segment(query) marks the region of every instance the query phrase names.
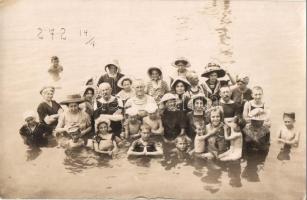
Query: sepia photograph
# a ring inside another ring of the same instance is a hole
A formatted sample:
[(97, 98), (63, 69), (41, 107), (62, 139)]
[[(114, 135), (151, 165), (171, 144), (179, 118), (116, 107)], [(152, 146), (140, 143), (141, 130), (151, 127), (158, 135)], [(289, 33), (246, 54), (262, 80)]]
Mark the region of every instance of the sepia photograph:
[(54, 199), (171, 200), (306, 200), (306, 0), (64, 0), (0, 0), (0, 136), (0, 199)]

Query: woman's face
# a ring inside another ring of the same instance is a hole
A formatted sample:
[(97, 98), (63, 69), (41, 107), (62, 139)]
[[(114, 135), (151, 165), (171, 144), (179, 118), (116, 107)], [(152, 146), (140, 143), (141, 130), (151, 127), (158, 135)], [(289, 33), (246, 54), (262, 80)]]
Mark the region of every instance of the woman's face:
[(151, 73), (151, 79), (157, 81), (155, 80), (159, 80), (160, 75), (158, 71), (156, 70), (152, 70)]
[(218, 77), (217, 73), (215, 72), (211, 73), (209, 76), (209, 80), (212, 81), (216, 81)]
[(37, 123), (36, 122), (34, 117), (29, 117), (26, 119), (25, 120), (28, 125), (29, 126), (33, 126)]
[(84, 96), (87, 101), (92, 101), (92, 100), (94, 96), (94, 94), (92, 90), (90, 89), (88, 89), (85, 94)]
[(204, 106), (203, 101), (201, 99), (197, 99), (196, 101), (195, 99), (194, 105), (194, 109), (197, 111), (202, 111)]
[(44, 100), (49, 101), (51, 101), (53, 98), (54, 92), (50, 90), (47, 90), (42, 93)]
[(184, 84), (182, 82), (178, 82), (175, 87), (175, 90), (176, 94), (183, 94), (184, 93), (186, 89)]
[(117, 71), (117, 67), (113, 65), (109, 65), (111, 66), (108, 66), (109, 71), (111, 74), (115, 74)]
[(99, 133), (107, 133), (108, 129), (108, 125), (105, 123), (101, 123), (98, 128)]
[(130, 91), (131, 89), (131, 84), (130, 80), (125, 80), (124, 82), (123, 80), (122, 87), (123, 85), (123, 90), (126, 91)]
[(178, 72), (182, 73), (183, 72), (186, 70), (186, 65), (184, 63), (180, 62), (176, 65), (178, 68)]
[(69, 112), (73, 113), (77, 113), (79, 109), (79, 104), (77, 103), (70, 103), (69, 102), (68, 107)]
[(215, 127), (219, 125), (221, 121), (221, 117), (219, 111), (213, 111), (212, 110), (210, 119), (213, 126)]

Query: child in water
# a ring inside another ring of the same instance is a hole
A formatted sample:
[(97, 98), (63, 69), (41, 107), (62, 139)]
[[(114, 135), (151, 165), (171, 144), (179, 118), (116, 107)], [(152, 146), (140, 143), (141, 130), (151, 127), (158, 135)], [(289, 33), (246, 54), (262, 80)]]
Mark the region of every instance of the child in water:
[(97, 127), (96, 137), (95, 135), (92, 142), (92, 143), (94, 151), (99, 152), (97, 153), (107, 154), (111, 156), (112, 154), (116, 153), (118, 148), (117, 147), (116, 138), (114, 138), (113, 134), (109, 133), (110, 127), (110, 120), (101, 118), (96, 121)]
[(127, 153), (128, 156), (156, 156), (163, 155), (162, 145), (160, 143), (154, 142), (150, 140), (151, 128), (147, 124), (143, 124), (141, 127), (141, 138), (138, 139), (133, 142), (129, 149)]
[(212, 131), (209, 133), (206, 132), (206, 128), (204, 124), (197, 124), (195, 129), (196, 133), (194, 141), (194, 150), (193, 150), (195, 158), (196, 157), (203, 157), (203, 158), (207, 157), (209, 153), (205, 153), (206, 149), (206, 139), (212, 135), (215, 134), (215, 131)]
[(233, 121), (230, 125), (231, 133), (229, 136), (227, 133), (228, 132), (227, 129), (229, 128), (226, 124), (224, 127), (224, 135), (226, 140), (230, 140), (230, 146), (229, 150), (223, 153), (218, 156), (219, 160), (224, 161), (232, 161), (240, 159), (242, 155), (242, 143), (243, 145), (242, 136), (242, 131), (240, 131), (244, 128), (245, 124), (244, 120), (241, 118), (237, 116), (235, 117), (234, 117)]
[(125, 121), (124, 126), (124, 132), (123, 134), (126, 139), (134, 139), (140, 137), (140, 133), (139, 133), (142, 122), (138, 119), (138, 111), (134, 108), (130, 107), (132, 108), (127, 109), (126, 114), (128, 115), (128, 119)]
[(73, 127), (68, 130), (68, 134), (72, 137), (71, 138), (67, 143), (67, 147), (71, 149), (74, 148), (76, 148), (84, 146), (84, 140), (80, 137), (81, 133), (79, 128)]
[(175, 139), (175, 144), (176, 148), (171, 151), (171, 155), (169, 156), (174, 157), (174, 156), (176, 157), (180, 160), (185, 160), (189, 159), (191, 154), (192, 154), (191, 147), (191, 141), (187, 136), (183, 135), (179, 136)]
[(51, 75), (54, 81), (56, 81), (60, 80), (60, 74), (63, 70), (63, 68), (60, 64), (59, 66), (59, 58), (56, 56), (52, 56), (51, 59), (51, 65), (49, 69), (48, 70), (49, 74)]
[(26, 111), (23, 116), (26, 123), (20, 128), (19, 133), (23, 139), (25, 144), (29, 146), (30, 147), (38, 147), (47, 145), (48, 141), (47, 137), (51, 135), (52, 129), (50, 128), (46, 125), (42, 123), (37, 122), (35, 113), (32, 111)]
[(146, 108), (146, 110), (148, 114), (149, 115), (143, 118), (143, 122), (150, 126), (152, 135), (153, 136), (161, 137), (162, 136), (164, 132), (164, 128), (162, 124), (162, 121), (158, 113), (158, 106), (155, 104), (148, 104)]
[(289, 156), (291, 148), (292, 147), (298, 147), (300, 132), (296, 129), (294, 125), (295, 123), (295, 113), (293, 112), (289, 112), (291, 113), (284, 113), (283, 116), (284, 125), (281, 127), (278, 133), (277, 138), (278, 143), (282, 145), (280, 152), (277, 157), (277, 159), (282, 160), (290, 160), (290, 156)]

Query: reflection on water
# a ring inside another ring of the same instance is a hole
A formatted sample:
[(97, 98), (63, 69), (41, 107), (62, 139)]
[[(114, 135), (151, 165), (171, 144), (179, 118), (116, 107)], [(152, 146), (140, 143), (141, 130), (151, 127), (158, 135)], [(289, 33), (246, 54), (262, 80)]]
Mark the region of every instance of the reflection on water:
[(29, 161), (35, 160), (41, 153), (42, 151), (41, 149), (37, 147), (38, 148), (31, 148), (27, 150), (26, 151), (26, 160)]
[(108, 163), (111, 159), (111, 157), (107, 155), (98, 154), (93, 151), (93, 150), (87, 148), (79, 147), (81, 148), (77, 148), (67, 149), (65, 151), (66, 157), (63, 162), (63, 165), (64, 163), (66, 169), (71, 173), (79, 173), (86, 169), (88, 169), (96, 167), (107, 167), (109, 168), (114, 167)]

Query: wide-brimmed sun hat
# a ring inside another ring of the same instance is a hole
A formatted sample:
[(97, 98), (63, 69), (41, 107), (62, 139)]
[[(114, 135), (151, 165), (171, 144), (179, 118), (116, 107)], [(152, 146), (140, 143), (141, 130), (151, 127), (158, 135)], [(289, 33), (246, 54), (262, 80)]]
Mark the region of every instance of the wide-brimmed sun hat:
[(151, 76), (153, 70), (159, 71), (158, 72), (160, 77), (161, 75), (162, 77), (162, 70), (158, 67), (150, 67), (147, 71), (148, 75)]
[(220, 66), (220, 65), (213, 63), (208, 63), (205, 67), (205, 71), (203, 72), (201, 76), (204, 77), (209, 78), (209, 75), (213, 73), (213, 72), (217, 73), (218, 78), (223, 77), (224, 77), (226, 73), (225, 70), (223, 70)]
[(191, 65), (189, 61), (187, 61), (189, 60), (183, 57), (179, 57), (181, 58), (177, 58), (172, 64), (172, 66), (177, 67), (178, 67), (179, 62), (180, 63), (182, 63), (186, 66), (184, 67), (190, 67)]
[(176, 77), (173, 81), (171, 85), (171, 88), (174, 89), (174, 87), (178, 82), (182, 82), (185, 86), (187, 91), (188, 89), (191, 85), (190, 83), (186, 78), (182, 77)]
[(132, 78), (127, 76), (124, 76), (120, 78), (117, 84), (118, 87), (123, 88), (123, 82), (127, 80), (129, 80), (131, 82), (131, 86), (133, 81)]
[(84, 98), (82, 98), (80, 94), (70, 94), (72, 95), (67, 95), (67, 96), (66, 100), (65, 100), (59, 103), (61, 104), (68, 105), (66, 104), (73, 103), (79, 103), (77, 104), (84, 102)]
[(264, 121), (268, 119), (268, 113), (262, 108), (256, 108), (252, 110), (251, 110), (249, 114), (249, 115), (251, 118), (251, 120), (258, 121)]
[(161, 99), (159, 103), (161, 103), (165, 102), (169, 100), (176, 100), (176, 96), (173, 94), (171, 93), (168, 93), (164, 94), (164, 95)]
[(109, 64), (104, 65), (106, 66), (104, 67), (106, 72), (107, 72), (107, 68), (110, 66), (115, 66), (117, 68), (117, 72), (120, 72), (121, 69), (120, 68), (119, 61), (117, 60), (112, 60), (114, 61), (107, 63)]
[(43, 86), (40, 90), (39, 92), (42, 96), (42, 93), (46, 90), (51, 90), (53, 93), (55, 91), (55, 87), (50, 85), (46, 86)]

